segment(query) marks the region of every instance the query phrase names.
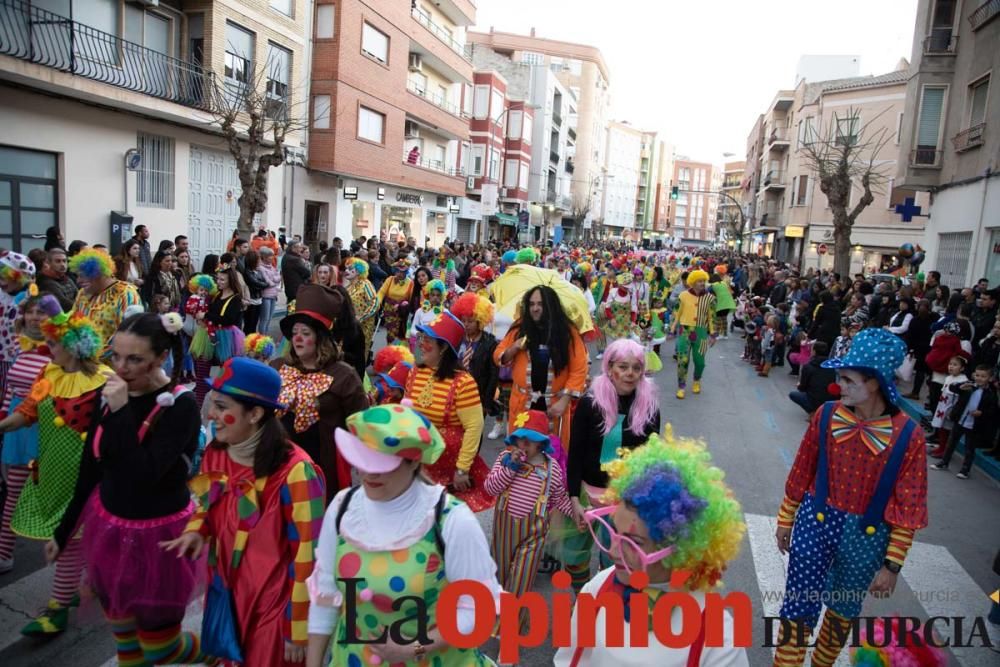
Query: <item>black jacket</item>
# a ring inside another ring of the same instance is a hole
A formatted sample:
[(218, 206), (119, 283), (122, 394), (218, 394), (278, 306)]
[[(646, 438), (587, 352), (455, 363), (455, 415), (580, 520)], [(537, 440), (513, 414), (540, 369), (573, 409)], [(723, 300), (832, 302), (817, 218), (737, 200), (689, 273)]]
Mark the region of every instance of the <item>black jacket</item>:
[[(995, 436), (1000, 420), (1000, 406), (997, 391), (992, 385), (988, 385), (981, 398), (977, 409), (981, 412), (980, 416), (974, 418), (972, 433), (978, 436)], [(964, 388), (965, 384), (959, 386), (951, 385), (951, 392), (958, 394), (958, 399), (948, 418), (957, 425), (971, 398), (972, 394), (975, 390), (975, 386)]]
[(281, 274), (284, 285), (284, 289), (287, 301), (291, 301), (295, 299), (298, 289), (302, 284), (308, 281), (311, 275), (310, 269), (307, 263), (302, 258), (292, 254), (287, 254), (282, 258), (281, 267)]
[(801, 368), (798, 386), (798, 390), (807, 394), (812, 411), (827, 401), (836, 400), (835, 396), (831, 395), (828, 390), (830, 384), (836, 382), (837, 377), (835, 369), (823, 368), (821, 365), (828, 357), (814, 356)]
[(493, 354), (497, 344), (496, 338), (488, 332), (483, 332), (470, 360), (468, 371), (476, 381), (480, 396), (480, 400), (486, 414), (494, 416), (498, 415), (498, 408), (495, 397), (498, 380), (499, 369), (493, 360)]
[(244, 280), (247, 286), (251, 299), (261, 299), (262, 291), (268, 287), (268, 283), (257, 269), (246, 269), (243, 273)]
[(776, 307), (787, 300), (788, 291), (785, 283), (783, 282), (777, 284), (771, 289), (768, 300), (772, 306)]
[(841, 314), (839, 306), (835, 303), (821, 305), (816, 312), (814, 321), (812, 323), (809, 330), (809, 338), (819, 340), (826, 342), (831, 348), (840, 331), (841, 321)]
[(43, 271), (36, 279), (37, 286), (40, 292), (46, 292), (50, 293), (57, 298), (63, 311), (70, 312), (74, 303), (78, 290), (77, 286), (71, 277), (67, 273), (60, 278), (50, 275)]

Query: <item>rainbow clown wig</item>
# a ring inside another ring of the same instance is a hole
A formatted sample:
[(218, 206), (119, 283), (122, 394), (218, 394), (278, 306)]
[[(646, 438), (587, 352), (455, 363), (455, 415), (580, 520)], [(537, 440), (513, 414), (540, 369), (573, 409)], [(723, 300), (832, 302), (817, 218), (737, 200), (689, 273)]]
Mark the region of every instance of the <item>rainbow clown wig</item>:
[(344, 263), (345, 272), (348, 269), (353, 269), (357, 274), (359, 278), (365, 279), (368, 277), (369, 267), (368, 262), (360, 258), (354, 257), (350, 257)]
[(611, 379), (611, 370), (616, 362), (634, 360), (640, 364), (642, 377), (636, 389), (636, 393), (623, 427), (641, 438), (646, 432), (645, 427), (657, 415), (659, 400), (658, 390), (654, 381), (645, 375), (645, 350), (642, 345), (632, 339), (618, 339), (611, 343), (605, 351), (602, 360), (602, 374), (594, 378), (590, 390), (595, 404), (603, 415), (602, 434), (607, 435), (617, 425), (619, 398)]
[(214, 279), (210, 276), (206, 274), (198, 274), (191, 277), (188, 283), (188, 289), (192, 294), (197, 293), (198, 289), (205, 289), (211, 297), (212, 296), (216, 295), (218, 291), (217, 285)]
[(693, 287), (698, 282), (702, 281), (706, 282), (710, 279), (708, 273), (700, 269), (698, 269), (690, 272), (687, 277), (686, 284), (689, 287)]
[(84, 279), (95, 280), (102, 277), (109, 278), (114, 275), (114, 264), (110, 255), (102, 249), (88, 248), (80, 252), (69, 261), (69, 271)]
[(713, 465), (705, 444), (699, 440), (675, 438), (668, 424), (663, 437), (652, 435), (645, 445), (632, 450), (619, 449), (620, 458), (604, 466), (609, 475), (609, 486), (603, 500), (615, 503), (623, 502), (635, 511), (646, 525), (652, 540), (660, 547), (674, 547), (672, 551), (661, 563), (670, 570), (684, 570), (691, 573), (685, 585), (691, 591), (707, 590), (716, 585), (730, 562), (737, 556), (745, 530), (741, 507), (723, 481), (724, 472)]
[(427, 282), (424, 286), (421, 293), (424, 298), (429, 297), (430, 293), (434, 291), (438, 291), (442, 297), (447, 293), (447, 289), (443, 281), (439, 279), (434, 279)]
[(867, 624), (862, 624), (860, 640), (861, 646), (853, 650), (851, 664), (860, 667), (945, 667), (947, 660), (942, 650), (922, 642), (904, 641), (898, 640), (906, 633), (899, 617), (890, 619), (889, 628), (883, 619), (877, 618), (871, 626), (873, 632), (869, 635)]
[(276, 350), (276, 345), (271, 337), (257, 333), (247, 335), (244, 341), (245, 352), (249, 355), (257, 356), (257, 358), (270, 360), (274, 355)]
[(415, 361), (413, 354), (406, 345), (397, 344), (395, 345), (388, 345), (379, 350), (374, 356), (372, 365), (373, 369), (376, 374), (387, 373), (399, 362), (414, 365)]
[(4, 290), (11, 294), (23, 291), (27, 287), (32, 284), (35, 277), (35, 264), (24, 254), (4, 250), (0, 252), (0, 279), (5, 285)]
[(104, 348), (104, 341), (89, 319), (77, 313), (71, 314), (63, 312), (57, 299), (51, 295), (44, 295), (37, 306), (49, 316), (41, 325), (42, 334), (47, 340), (55, 341), (76, 358), (82, 360), (97, 360)]
[(492, 322), (494, 317), (494, 306), (487, 298), (483, 297), (476, 293), (467, 291), (458, 297), (452, 304), (450, 309), (451, 313), (460, 319), (473, 318), (478, 322), (480, 327), (484, 328)]

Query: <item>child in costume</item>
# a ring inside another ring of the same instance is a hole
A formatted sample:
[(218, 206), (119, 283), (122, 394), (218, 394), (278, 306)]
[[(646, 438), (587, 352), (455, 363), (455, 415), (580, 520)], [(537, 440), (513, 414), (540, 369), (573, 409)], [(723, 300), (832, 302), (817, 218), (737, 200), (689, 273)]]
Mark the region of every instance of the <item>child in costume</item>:
[(200, 403), (208, 391), (198, 388), (197, 380), (207, 376), (214, 354), (214, 345), (209, 332), (209, 324), (206, 318), (212, 299), (219, 293), (214, 279), (206, 274), (197, 274), (189, 279), (188, 288), (191, 294), (185, 304), (185, 326), (191, 338), (188, 350), (194, 367), (192, 374), (196, 379), (196, 394)]
[(701, 393), (701, 381), (704, 371), (707, 351), (716, 341), (715, 320), (715, 308), (716, 300), (713, 292), (705, 290), (709, 276), (706, 272), (699, 269), (690, 272), (686, 280), (688, 289), (680, 293), (672, 333), (678, 336), (676, 348), (678, 371), (678, 388), (676, 394), (677, 399), (684, 399), (689, 365), (692, 357), (694, 361), (694, 380), (692, 390), (695, 394)]
[(937, 446), (930, 455), (937, 458), (942, 457), (947, 449), (947, 444), (954, 424), (949, 415), (957, 403), (959, 396), (958, 392), (951, 390), (969, 381), (966, 372), (968, 361), (964, 356), (956, 355), (948, 361), (948, 373), (942, 387), (941, 395), (932, 418), (931, 424), (936, 430), (936, 440)]
[(481, 263), (472, 267), (469, 277), (466, 284), (466, 292), (471, 292), (476, 294), (485, 298), (489, 298), (488, 285), (494, 280), (493, 269), (486, 264)]
[(374, 288), (368, 278), (369, 272), (369, 266), (367, 262), (359, 258), (348, 258), (344, 264), (344, 285), (351, 299), (357, 320), (364, 336), (364, 358), (367, 362), (372, 346), (378, 311), (378, 298)]
[[(622, 596), (625, 622), (623, 646), (610, 646), (607, 610), (601, 607), (594, 618), (594, 648), (575, 647), (580, 601), (572, 613), (570, 646), (557, 651), (553, 664), (557, 667), (619, 667), (627, 665), (742, 667), (750, 665), (745, 650), (734, 646), (734, 621), (727, 610), (723, 616), (722, 646), (706, 646), (702, 634), (689, 646), (674, 648), (662, 644), (651, 628), (652, 610), (662, 594), (683, 590), (701, 609), (705, 609), (705, 593), (718, 585), (728, 564), (737, 556), (745, 529), (740, 505), (723, 481), (724, 473), (713, 465), (705, 445), (699, 441), (674, 439), (668, 430), (664, 439), (654, 434), (644, 446), (623, 453), (620, 459), (608, 465), (609, 489), (601, 499), (604, 505), (583, 514), (600, 549), (611, 557), (613, 563), (588, 582), (581, 591), (595, 597), (603, 593)], [(629, 597), (640, 592), (646, 595), (649, 613), (635, 619)], [(634, 624), (650, 628), (646, 642), (633, 646)], [(688, 572), (687, 579), (673, 579), (676, 571)]]
[(23, 294), (34, 283), (35, 273), (35, 265), (27, 256), (19, 253), (2, 250), (0, 254), (0, 396), (5, 392), (7, 373), (19, 351), (20, 347), (15, 325), (18, 318), (18, 309), (14, 300)]
[(427, 282), (422, 291), (422, 299), (421, 308), (414, 313), (409, 334), (409, 345), (411, 352), (416, 352), (417, 344), (418, 327), (427, 325), (438, 317), (444, 310), (442, 303), (446, 292), (445, 284), (441, 280), (435, 279)]
[[(29, 539), (50, 541), (73, 496), (83, 450), (92, 444), (105, 377), (112, 370), (97, 361), (106, 344), (91, 322), (81, 315), (63, 313), (56, 298), (45, 294), (38, 306), (48, 317), (41, 323), (41, 331), (52, 356), (52, 360), (35, 380), (28, 395), (9, 416), (0, 422), (0, 432), (7, 432), (38, 423), (39, 428), (38, 455), (30, 469), (29, 481), (23, 488), (10, 524), (12, 532)], [(67, 625), (69, 608), (75, 601), (83, 568), (80, 538), (70, 535), (57, 561), (51, 599), (43, 612), (21, 630), (27, 636), (50, 636), (63, 632)]]
[[(498, 569), (498, 578), (504, 591), (519, 596), (531, 590), (546, 541), (551, 511), (558, 510), (568, 517), (573, 517), (573, 508), (567, 495), (563, 471), (551, 453), (549, 419), (543, 411), (529, 410), (518, 415), (514, 422), (517, 427), (505, 440), (508, 447), (498, 456), (485, 482), (487, 492), (498, 498), (494, 517), (491, 552)], [(520, 626), (523, 632), (528, 626), (527, 610), (522, 608)]]
[(414, 295), (414, 280), (408, 276), (410, 261), (404, 256), (396, 260), (393, 266), (394, 275), (384, 281), (378, 293), (378, 307), (381, 308), (383, 323), (386, 333), (386, 340), (388, 345), (392, 345), (397, 339), (401, 340), (405, 338), (406, 321), (410, 310), (410, 302)]
[(433, 261), (431, 269), (433, 276), (437, 279), (442, 281), (446, 287), (444, 303), (447, 305), (455, 294), (456, 290), (456, 283), (458, 276), (454, 259), (452, 259), (452, 250), (448, 246), (444, 245), (440, 248), (438, 255)]
[(715, 329), (722, 338), (728, 338), (728, 315), (736, 309), (736, 305), (728, 279), (728, 269), (726, 265), (722, 264), (716, 266), (710, 280), (710, 287), (716, 298), (716, 318)]
[(838, 638), (845, 638), (853, 618), (859, 616), (866, 593), (891, 594), (916, 531), (928, 525), (926, 444), (922, 430), (898, 405), (900, 399), (893, 375), (908, 351), (903, 341), (885, 329), (870, 328), (858, 333), (847, 356), (822, 362), (823, 367), (837, 369), (842, 400), (828, 402), (814, 413), (785, 484), (785, 497), (778, 511), (776, 538), (779, 551), (790, 553), (784, 601), (779, 615), (783, 620), (774, 665), (781, 667), (803, 665), (807, 648), (793, 638), (807, 636), (816, 627), (822, 605), (827, 608), (816, 638), (811, 664), (820, 667), (832, 666), (843, 647)]
[(399, 403), (402, 399), (409, 371), (413, 368), (415, 360), (413, 355), (407, 347), (401, 344), (384, 346), (375, 356), (373, 362), (374, 377), (372, 383), (372, 390), (369, 394), (369, 405), (378, 405), (390, 403)]
[[(37, 294), (37, 289), (33, 284), (29, 289), (21, 292), (15, 300), (18, 313), (14, 331), (19, 335), (20, 350), (7, 374), (7, 384), (0, 406), (0, 420), (7, 419), (27, 397), (36, 378), (51, 360), (51, 353), (46, 345), (41, 332), (41, 323), (49, 316), (40, 306), (41, 296)], [(3, 446), (0, 450), (0, 459), (7, 488), (0, 527), (0, 574), (12, 571), (14, 563), (13, 559), (15, 537), (9, 526), (20, 494), (30, 474), (29, 464), (37, 459), (39, 430), (37, 424), (6, 433), (2, 437)]]
[(666, 307), (665, 295), (661, 292), (654, 292), (650, 314), (651, 329), (652, 349), (656, 356), (660, 357), (660, 347), (666, 339), (670, 326), (670, 312)]
[(246, 336), (244, 343), (245, 351), (245, 356), (266, 363), (270, 362), (274, 357), (276, 350), (276, 345), (271, 337), (256, 333), (254, 333)]

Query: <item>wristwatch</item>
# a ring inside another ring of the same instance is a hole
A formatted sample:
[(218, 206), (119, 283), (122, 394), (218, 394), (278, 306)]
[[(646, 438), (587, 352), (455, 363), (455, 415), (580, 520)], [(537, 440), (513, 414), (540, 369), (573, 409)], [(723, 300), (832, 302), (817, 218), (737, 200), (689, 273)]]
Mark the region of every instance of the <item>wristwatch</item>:
[(468, 471), (463, 470), (459, 469), (456, 469), (456, 475), (463, 477), (468, 476)]
[(894, 574), (898, 574), (901, 569), (901, 565), (895, 562), (888, 559), (884, 559), (883, 564), (884, 568)]

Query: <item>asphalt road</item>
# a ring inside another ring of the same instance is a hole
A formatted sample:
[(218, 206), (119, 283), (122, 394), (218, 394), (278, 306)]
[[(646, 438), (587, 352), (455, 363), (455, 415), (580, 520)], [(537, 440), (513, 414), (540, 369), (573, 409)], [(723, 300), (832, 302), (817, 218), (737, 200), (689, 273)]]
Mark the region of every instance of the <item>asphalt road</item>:
[[(674, 367), (665, 348), (664, 370), (655, 378), (661, 390), (662, 421), (671, 423), (678, 434), (706, 439), (716, 464), (727, 472), (727, 480), (744, 509), (749, 531), (739, 556), (724, 578), (726, 590), (746, 592), (754, 602), (754, 640), (759, 644), (764, 636), (761, 615), (775, 615), (779, 604), (773, 596), (782, 592), (786, 566), (774, 546), (772, 518), (782, 497), (784, 481), (806, 425), (805, 414), (786, 397), (794, 383), (786, 368), (775, 368), (769, 378), (759, 378), (749, 365), (739, 360), (741, 341), (723, 339), (710, 352), (703, 393), (680, 401), (674, 397)], [(919, 532), (893, 598), (867, 603), (865, 614), (885, 615), (967, 617), (961, 638), (967, 641), (973, 617), (984, 617), (989, 608), (988, 593), (997, 590), (998, 580), (991, 570), (992, 559), (1000, 543), (1000, 487), (977, 470), (969, 481), (958, 480), (952, 473), (930, 471), (931, 526)], [(17, 630), (46, 602), (52, 571), (44, 566), (39, 543), (18, 542), (14, 572), (0, 576), (0, 666), (91, 667), (114, 664), (112, 639), (96, 613), (73, 614), (69, 631), (45, 644), (21, 638)], [(983, 647), (952, 650), (949, 663), (973, 667), (998, 665), (998, 655)], [(553, 649), (545, 645), (522, 651), (521, 666), (551, 665)], [(748, 649), (751, 665), (770, 665), (771, 649), (758, 646)], [(483, 447), (482, 457), (491, 464), (502, 443), (489, 440)], [(548, 594), (553, 590), (548, 575), (538, 575), (536, 590)], [(488, 536), (492, 512), (479, 515)], [(937, 626), (948, 637), (956, 628)], [(197, 628), (197, 616), (187, 621)], [(495, 645), (485, 648), (495, 656)]]

